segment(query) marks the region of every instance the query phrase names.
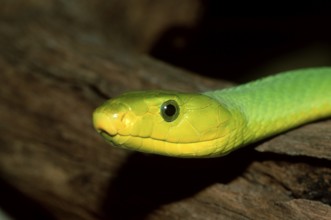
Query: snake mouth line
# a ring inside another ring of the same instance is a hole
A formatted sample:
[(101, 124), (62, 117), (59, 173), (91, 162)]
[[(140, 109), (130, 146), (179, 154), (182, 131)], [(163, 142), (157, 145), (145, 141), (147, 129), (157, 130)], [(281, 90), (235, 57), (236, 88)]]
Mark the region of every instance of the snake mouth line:
[[(149, 139), (156, 140), (154, 141), (167, 142), (177, 144), (180, 142), (176, 142), (168, 141), (167, 140), (154, 138), (149, 136), (150, 137), (146, 137), (131, 135), (124, 135), (118, 134), (118, 133), (113, 135), (104, 130), (100, 129), (98, 132), (103, 138), (110, 142), (114, 143), (114, 138), (117, 137), (130, 137), (134, 138)], [(219, 136), (218, 138), (216, 138), (208, 140), (198, 141), (186, 142), (182, 142), (179, 144), (190, 144), (194, 143), (203, 142), (213, 141), (220, 138)]]
[(116, 135), (112, 135), (107, 132), (107, 131), (101, 129), (99, 130), (98, 131), (98, 132), (101, 136), (107, 140), (111, 141)]

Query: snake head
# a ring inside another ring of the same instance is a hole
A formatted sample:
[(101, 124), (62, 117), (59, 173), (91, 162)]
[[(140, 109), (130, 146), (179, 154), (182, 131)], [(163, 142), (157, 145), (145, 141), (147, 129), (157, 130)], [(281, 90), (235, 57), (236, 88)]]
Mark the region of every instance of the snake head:
[(144, 152), (171, 156), (184, 157), (193, 157), (197, 156), (202, 157), (217, 156), (228, 152), (227, 146), (227, 136), (231, 135), (231, 113), (217, 101), (205, 95), (201, 94), (182, 93), (167, 91), (142, 91), (126, 93), (116, 98), (108, 100), (104, 104), (97, 108), (93, 114), (93, 124), (98, 133), (114, 145), (121, 147)]

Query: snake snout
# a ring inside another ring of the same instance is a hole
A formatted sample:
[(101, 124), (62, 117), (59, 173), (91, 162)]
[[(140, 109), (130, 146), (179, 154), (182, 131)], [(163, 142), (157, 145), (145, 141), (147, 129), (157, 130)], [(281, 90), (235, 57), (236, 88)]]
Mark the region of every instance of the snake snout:
[(110, 102), (110, 104), (101, 106), (97, 108), (93, 114), (93, 124), (96, 131), (104, 137), (106, 136), (109, 138), (115, 136), (127, 126), (128, 121), (126, 118), (127, 110), (125, 106), (116, 103)]
[(95, 111), (93, 115), (93, 123), (94, 127), (99, 134), (106, 134), (109, 136), (114, 136), (118, 134), (118, 130), (119, 130), (123, 127), (122, 118), (123, 118), (122, 114), (114, 113), (110, 113), (112, 114), (102, 111)]

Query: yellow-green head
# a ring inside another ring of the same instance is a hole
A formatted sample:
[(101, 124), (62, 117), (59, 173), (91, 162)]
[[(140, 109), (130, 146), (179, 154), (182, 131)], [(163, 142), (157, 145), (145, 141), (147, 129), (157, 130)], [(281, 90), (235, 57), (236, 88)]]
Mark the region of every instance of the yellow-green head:
[(202, 94), (184, 93), (161, 91), (142, 91), (126, 93), (116, 98), (109, 100), (95, 110), (93, 117), (94, 128), (108, 141), (115, 145), (129, 149), (150, 153), (181, 157), (200, 157), (217, 156), (228, 152), (226, 141), (231, 132), (231, 114), (215, 100)]

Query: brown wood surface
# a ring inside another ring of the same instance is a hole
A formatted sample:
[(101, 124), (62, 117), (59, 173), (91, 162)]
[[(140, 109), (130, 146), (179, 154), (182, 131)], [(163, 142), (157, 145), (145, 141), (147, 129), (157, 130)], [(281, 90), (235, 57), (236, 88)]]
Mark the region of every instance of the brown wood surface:
[[(92, 128), (91, 117), (94, 108), (107, 99), (128, 90), (149, 89), (167, 89), (183, 91), (202, 91), (229, 86), (232, 84), (194, 75), (143, 55), (137, 54), (107, 37), (100, 29), (82, 25), (79, 14), (86, 12), (80, 8), (67, 14), (62, 8), (70, 7), (55, 1), (36, 4), (37, 1), (28, 1), (24, 4), (16, 6), (5, 0), (0, 22), (0, 163), (0, 206), (18, 219), (84, 219), (88, 220), (101, 219), (292, 219), (331, 219), (331, 120), (325, 120), (303, 126), (271, 139), (239, 150), (225, 157), (209, 159), (180, 159), (135, 153), (115, 148), (104, 142)], [(92, 24), (96, 20), (91, 18), (86, 24)], [(64, 12), (55, 15), (56, 9)]]

